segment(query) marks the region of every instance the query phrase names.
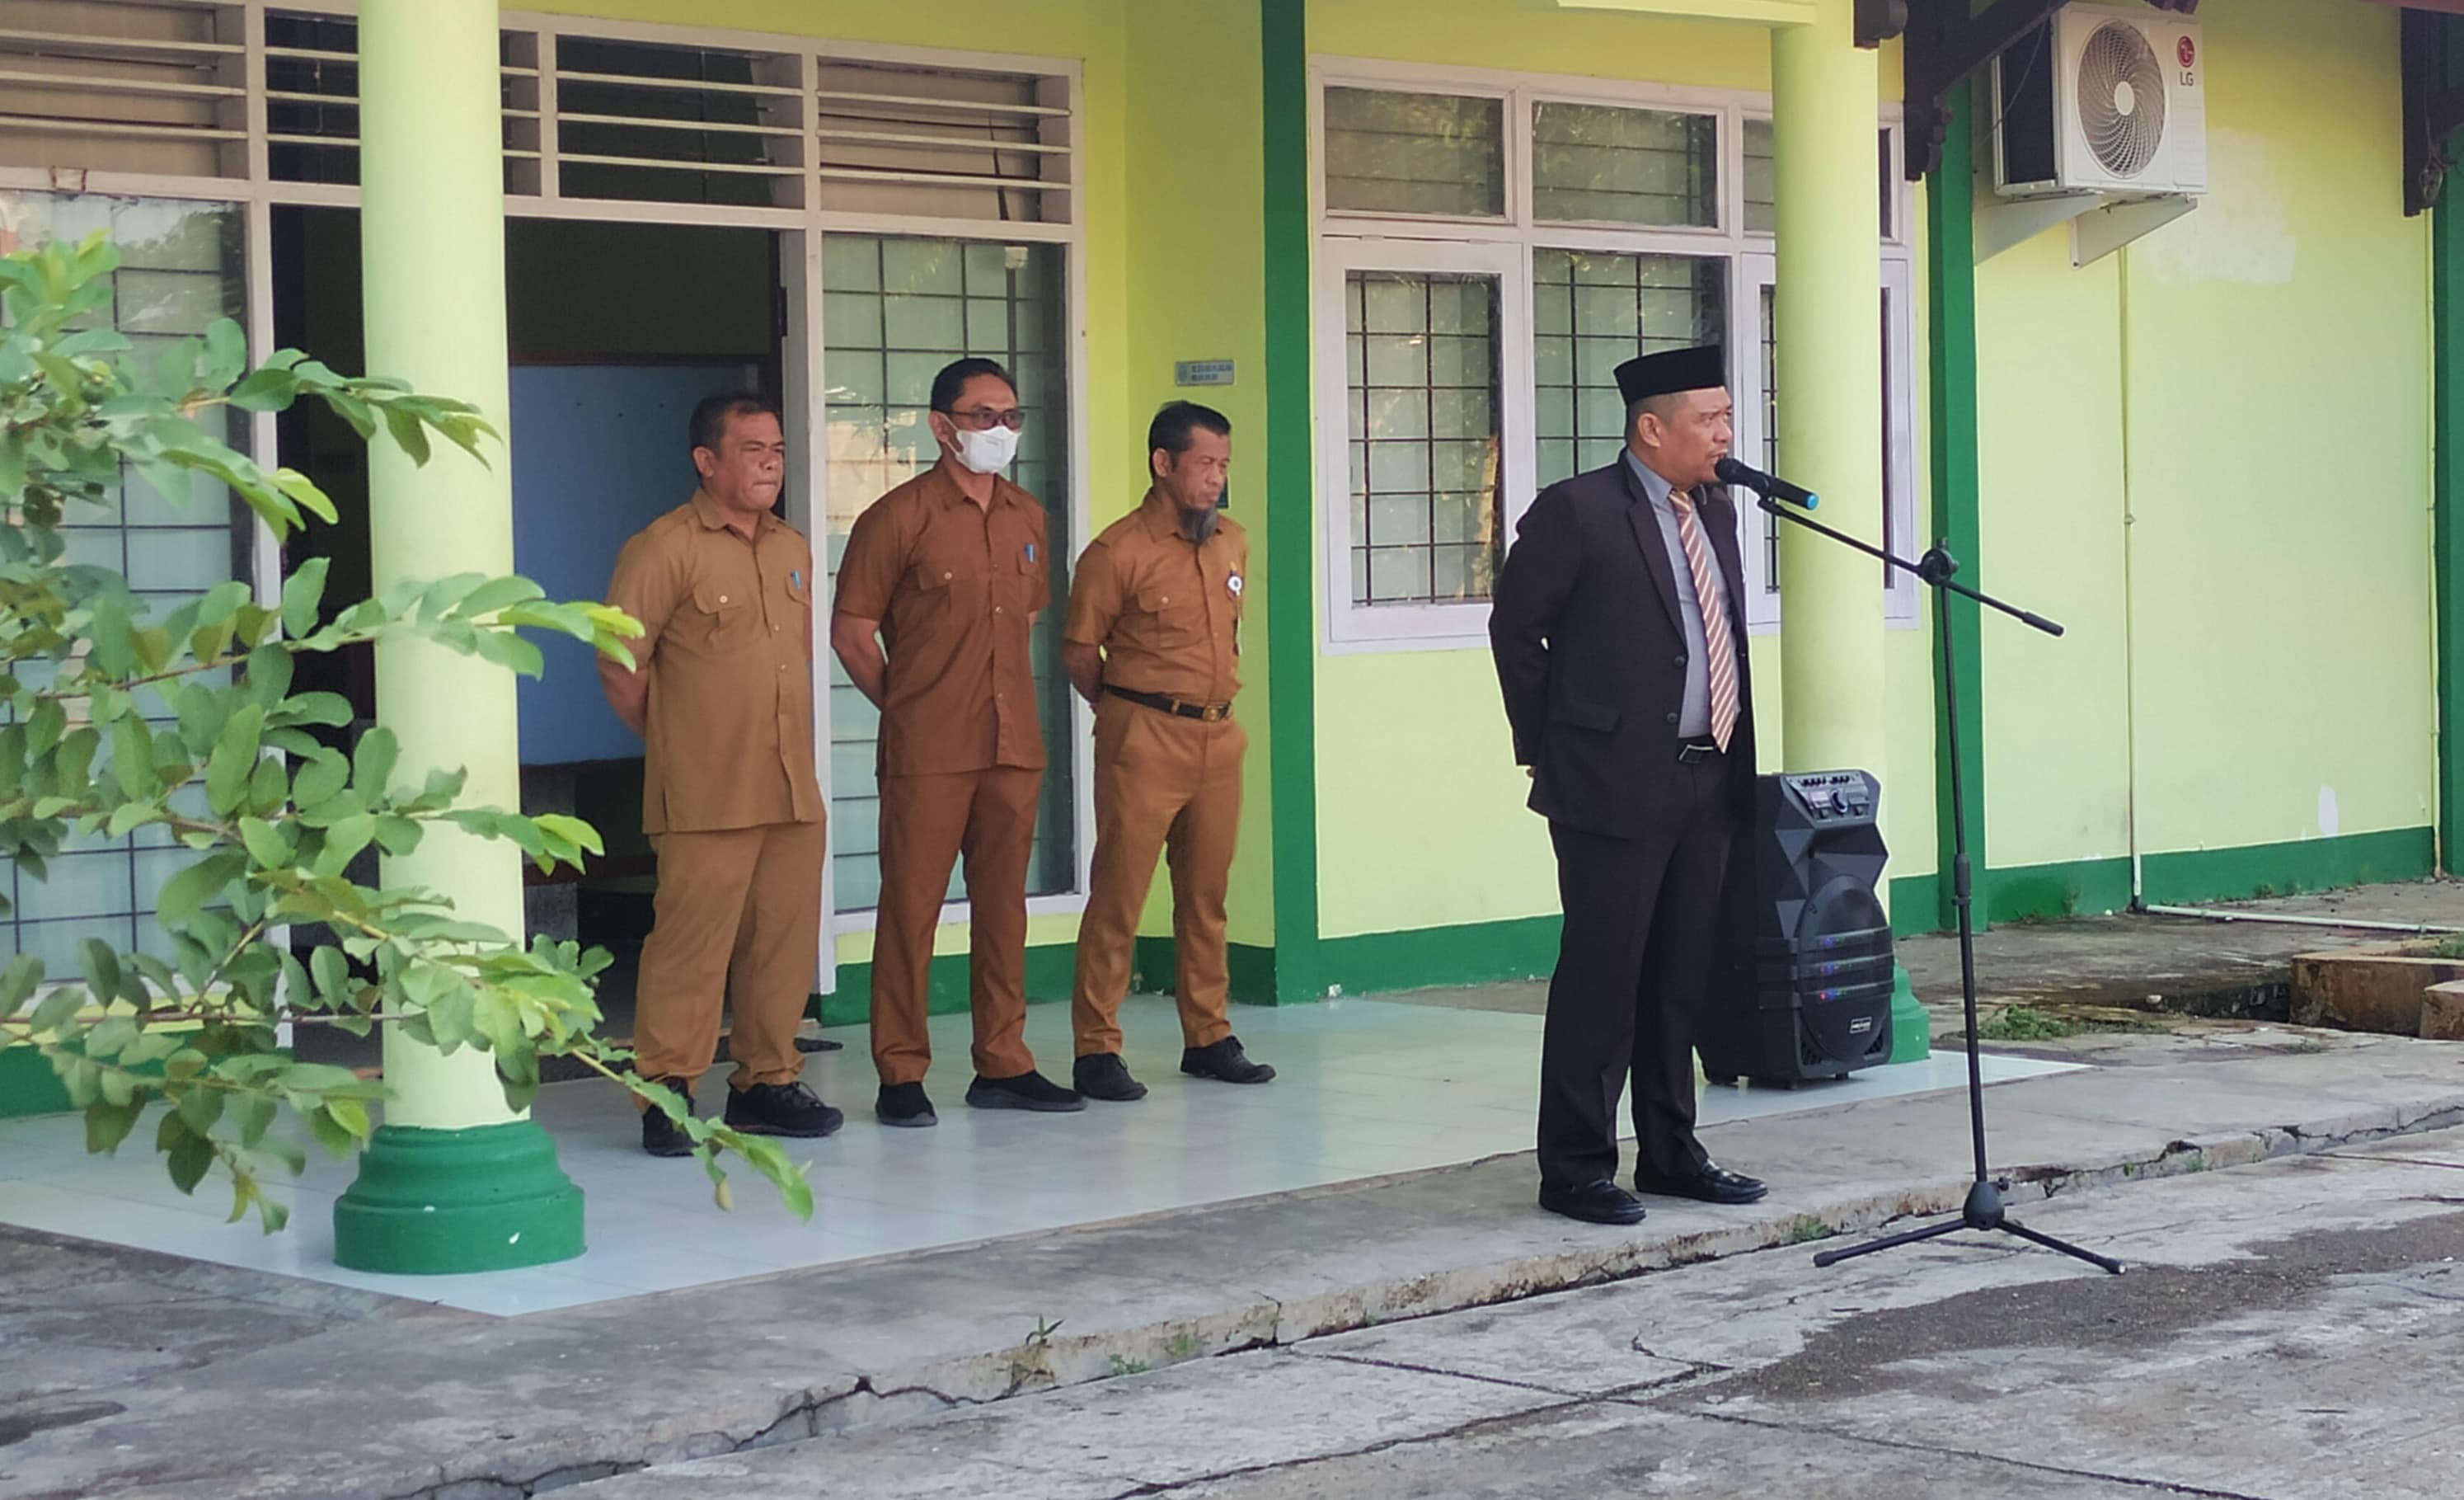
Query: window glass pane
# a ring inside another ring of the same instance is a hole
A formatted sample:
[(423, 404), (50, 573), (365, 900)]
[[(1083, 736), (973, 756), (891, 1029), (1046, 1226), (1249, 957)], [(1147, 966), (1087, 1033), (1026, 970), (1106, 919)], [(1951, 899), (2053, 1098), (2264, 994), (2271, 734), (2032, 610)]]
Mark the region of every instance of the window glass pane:
[(1892, 132), (1885, 128), (1879, 132), (1879, 154), (1880, 221), (1882, 238), (1890, 239), (1901, 237), (1897, 222), (1901, 165), (1895, 151)]
[(1769, 120), (1749, 119), (1744, 121), (1744, 158), (1745, 228), (1748, 232), (1768, 233), (1775, 232), (1776, 213), (1775, 150), (1772, 124)]
[(1325, 94), (1326, 202), (1329, 210), (1498, 218), (1505, 213), (1503, 104), (1501, 99), (1331, 87)]
[[(77, 325), (112, 327), (129, 336), (136, 348), (126, 356), (143, 375), (178, 340), (201, 338), (217, 319), (245, 319), (243, 211), (229, 204), (0, 190), (0, 252), (105, 232), (121, 252), (106, 300)], [(107, 567), (125, 575), (141, 605), (159, 616), (218, 583), (246, 576), (253, 522), (224, 486), (194, 474), (183, 494), (166, 496), (125, 469), (98, 504), (76, 504), (62, 519), (69, 560)], [(42, 957), (53, 978), (77, 974), (77, 943), (86, 937), (171, 957), (151, 917), (162, 882), (196, 858), (186, 850), (139, 855), (136, 848), (168, 843), (158, 831), (125, 838), (72, 834), (41, 882), (12, 866), (0, 872), (0, 890), (11, 906), (0, 922), (0, 958), (23, 952)], [(243, 452), (249, 445), (248, 423), (236, 413), (214, 434)], [(171, 718), (160, 693), (140, 694), (140, 711), (158, 723)], [(42, 683), (50, 668), (31, 660), (17, 669), (21, 681)]]
[[(1744, 124), (1745, 161), (1746, 231), (1757, 233), (1774, 233), (1776, 225), (1775, 150), (1771, 121), (1749, 119)], [(1901, 165), (1889, 127), (1879, 130), (1878, 171), (1881, 234), (1885, 239), (1898, 239), (1902, 232), (1897, 222)]]
[(1542, 249), (1534, 252), (1537, 458), (1536, 482), (1544, 486), (1613, 461), (1624, 441), (1624, 412), (1615, 383), (1615, 366), (1639, 354), (1722, 342), (1726, 328), (1726, 260), (1714, 257), (1635, 254)]
[[(1031, 895), (1066, 893), (1075, 884), (1074, 799), (1068, 745), (1068, 689), (1058, 661), (1067, 562), (1077, 551), (1069, 532), (1072, 477), (1067, 467), (1070, 403), (1064, 348), (1047, 332), (1063, 326), (1064, 251), (1051, 245), (1010, 246), (956, 239), (834, 234), (825, 238), (826, 538), (833, 583), (854, 519), (886, 492), (934, 465), (939, 454), (926, 423), (931, 378), (943, 364), (966, 355), (996, 359), (1013, 371), (1026, 418), (1011, 477), (1046, 508), (1054, 607), (1038, 618), (1031, 651), (1047, 758), (1028, 889)], [(838, 910), (862, 911), (878, 905), (876, 749), (878, 714), (831, 660), (832, 864)], [(954, 871), (948, 899), (960, 899), (962, 871)]]
[(1718, 223), (1717, 117), (1553, 101), (1543, 101), (1534, 109), (1533, 185), (1536, 216), (1543, 221), (1597, 222), (1650, 226), (1715, 227)]
[(1355, 453), (1351, 486), (1351, 601), (1357, 606), (1421, 605), (1487, 599), (1501, 550), (1502, 514), (1499, 434), (1498, 281), (1486, 276), (1363, 272), (1347, 278), (1348, 333), (1367, 343), (1367, 358), (1347, 384), (1347, 405)]

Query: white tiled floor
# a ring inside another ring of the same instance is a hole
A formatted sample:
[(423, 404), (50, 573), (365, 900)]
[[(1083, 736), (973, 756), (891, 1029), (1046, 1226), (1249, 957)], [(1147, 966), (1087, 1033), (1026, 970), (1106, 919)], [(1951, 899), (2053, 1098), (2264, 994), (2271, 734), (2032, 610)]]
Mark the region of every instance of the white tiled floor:
[[(942, 1119), (933, 1131), (885, 1130), (870, 1115), (874, 1084), (862, 1027), (837, 1032), (847, 1050), (814, 1056), (806, 1080), (850, 1116), (840, 1136), (792, 1148), (811, 1168), (817, 1206), (811, 1224), (797, 1223), (758, 1178), (736, 1172), (736, 1212), (723, 1223), (696, 1163), (642, 1157), (630, 1104), (604, 1082), (568, 1083), (542, 1090), (536, 1113), (557, 1137), (564, 1169), (586, 1192), (589, 1252), (559, 1266), (464, 1277), (371, 1276), (332, 1266), (330, 1213), (353, 1168), (313, 1150), (305, 1177), (277, 1190), (295, 1206), (291, 1228), (275, 1236), (222, 1223), (230, 1200), (211, 1178), (188, 1200), (170, 1187), (141, 1126), (118, 1160), (87, 1158), (76, 1116), (0, 1120), (0, 1221), (508, 1315), (1450, 1164), (1531, 1147), (1539, 1017), (1361, 1000), (1237, 1013), (1245, 1046), (1282, 1074), (1264, 1089), (1236, 1089), (1177, 1074), (1178, 1032), (1169, 1001), (1135, 996), (1127, 1008), (1128, 1062), (1153, 1091), (1144, 1102), (1053, 1117), (966, 1109), (968, 1018), (935, 1018), (936, 1067), (928, 1084)], [(1964, 1058), (1941, 1055), (1793, 1092), (1709, 1090), (1701, 1110), (1705, 1125), (1963, 1085)], [(1067, 1005), (1033, 1006), (1027, 1035), (1048, 1075), (1066, 1079), (1069, 1048)], [(2062, 1070), (2067, 1065), (1988, 1057), (1989, 1082)], [(724, 1085), (717, 1071), (702, 1080), (701, 1106), (716, 1111)]]

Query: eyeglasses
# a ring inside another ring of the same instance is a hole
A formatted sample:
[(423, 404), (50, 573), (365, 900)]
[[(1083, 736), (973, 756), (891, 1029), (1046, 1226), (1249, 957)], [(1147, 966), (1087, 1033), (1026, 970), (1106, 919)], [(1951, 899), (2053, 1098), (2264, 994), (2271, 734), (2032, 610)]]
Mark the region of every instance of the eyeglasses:
[(1014, 431), (1022, 430), (1025, 417), (1023, 410), (1016, 408), (997, 410), (989, 408), (979, 408), (969, 410), (947, 413), (955, 425), (973, 430), (987, 430), (996, 426), (1004, 427)]

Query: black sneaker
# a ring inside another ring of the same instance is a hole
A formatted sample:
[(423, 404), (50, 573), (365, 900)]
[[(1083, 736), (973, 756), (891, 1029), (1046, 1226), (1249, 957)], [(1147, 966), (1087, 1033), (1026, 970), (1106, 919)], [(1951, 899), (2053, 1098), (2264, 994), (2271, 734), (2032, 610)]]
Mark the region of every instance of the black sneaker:
[(1042, 1113), (1067, 1113), (1085, 1110), (1086, 1100), (1082, 1094), (1057, 1086), (1034, 1070), (1014, 1077), (994, 1079), (978, 1075), (966, 1093), (966, 1104), (979, 1109), (1012, 1109)]
[(1130, 1102), (1146, 1097), (1149, 1089), (1130, 1074), (1121, 1057), (1113, 1052), (1077, 1057), (1073, 1069), (1073, 1082), (1077, 1091), (1088, 1097), (1111, 1102)]
[[(641, 1113), (642, 1147), (647, 1154), (659, 1158), (677, 1158), (691, 1155), (693, 1149), (691, 1138), (680, 1124), (653, 1104)], [(694, 1108), (691, 1081), (679, 1076), (650, 1081), (653, 1087), (671, 1090), (681, 1098), (686, 1114), (692, 1114)]]
[(882, 1125), (899, 1128), (923, 1128), (937, 1125), (937, 1115), (919, 1081), (880, 1087), (876, 1102), (876, 1117)]
[(1277, 1075), (1271, 1066), (1249, 1061), (1237, 1037), (1229, 1036), (1206, 1048), (1185, 1049), (1179, 1070), (1186, 1074), (1215, 1078), (1228, 1083), (1247, 1085), (1267, 1083)]
[(731, 1128), (749, 1134), (808, 1138), (826, 1136), (842, 1128), (844, 1113), (824, 1103), (808, 1087), (799, 1082), (786, 1084), (755, 1084), (743, 1089), (731, 1088), (723, 1120)]

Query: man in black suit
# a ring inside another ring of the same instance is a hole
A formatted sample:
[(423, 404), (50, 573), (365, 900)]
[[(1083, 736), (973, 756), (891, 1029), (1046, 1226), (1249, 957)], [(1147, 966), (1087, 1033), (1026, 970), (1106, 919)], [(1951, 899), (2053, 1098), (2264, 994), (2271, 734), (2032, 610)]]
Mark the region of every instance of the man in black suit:
[(1552, 485), (1529, 507), (1496, 584), (1489, 632), (1517, 759), (1534, 778), (1529, 805), (1551, 822), (1565, 923), (1545, 1022), (1538, 1140), (1542, 1207), (1586, 1222), (1625, 1224), (1643, 1219), (1643, 1204), (1617, 1184), (1617, 1115), (1629, 1070), (1634, 1080), (1639, 1190), (1731, 1204), (1762, 1198), (1765, 1184), (1714, 1164), (1696, 1138), (1692, 1039), (1708, 981), (1718, 899), (1733, 826), (1751, 817), (1755, 760), (1736, 515), (1713, 469), (1730, 452), (1733, 408), (1719, 347), (1647, 355), (1615, 371), (1627, 409), (1627, 449), (1613, 465)]

